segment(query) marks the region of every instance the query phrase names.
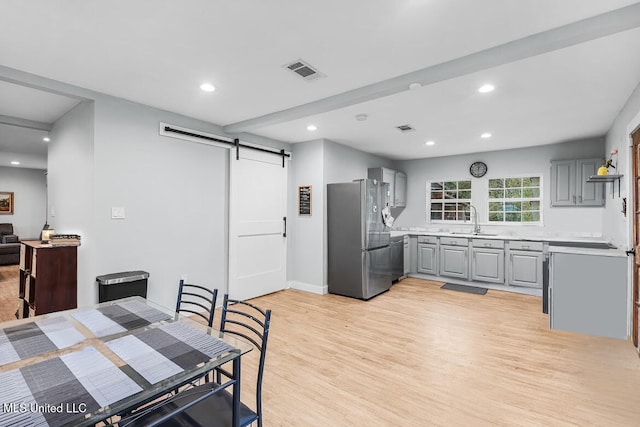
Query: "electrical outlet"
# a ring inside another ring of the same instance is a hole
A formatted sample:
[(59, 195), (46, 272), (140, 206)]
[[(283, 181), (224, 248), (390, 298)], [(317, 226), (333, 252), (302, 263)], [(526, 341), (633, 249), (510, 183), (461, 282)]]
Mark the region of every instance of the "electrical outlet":
[(123, 207), (112, 207), (111, 210), (111, 218), (114, 219), (124, 219), (125, 217), (125, 208)]

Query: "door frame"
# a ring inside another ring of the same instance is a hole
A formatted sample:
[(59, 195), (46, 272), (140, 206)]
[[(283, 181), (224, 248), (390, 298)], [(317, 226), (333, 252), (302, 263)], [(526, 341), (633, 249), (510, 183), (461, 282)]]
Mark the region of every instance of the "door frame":
[[(626, 128), (627, 148), (628, 157), (626, 164), (628, 172), (626, 181), (627, 189), (627, 231), (627, 248), (630, 249), (634, 248), (635, 232), (634, 227), (636, 202), (634, 191), (634, 176), (635, 172), (633, 169), (634, 161), (633, 140), (632, 136), (636, 131), (640, 131), (640, 112), (631, 119)], [(632, 342), (636, 350), (640, 350), (638, 341), (640, 341), (637, 333), (638, 327), (638, 318), (633, 314), (638, 312), (634, 306), (635, 302), (634, 300), (636, 289), (640, 284), (634, 284), (635, 278), (635, 257), (628, 257), (629, 261), (628, 276), (628, 283), (630, 284), (628, 292), (628, 311), (629, 315), (628, 332), (632, 339)]]

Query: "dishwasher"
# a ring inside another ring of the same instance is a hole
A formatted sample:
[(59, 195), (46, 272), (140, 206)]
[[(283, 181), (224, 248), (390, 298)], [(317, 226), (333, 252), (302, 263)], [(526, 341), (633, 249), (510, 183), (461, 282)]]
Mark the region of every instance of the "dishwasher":
[(391, 237), (390, 248), (392, 278), (392, 282), (396, 282), (402, 277), (404, 276), (404, 236)]

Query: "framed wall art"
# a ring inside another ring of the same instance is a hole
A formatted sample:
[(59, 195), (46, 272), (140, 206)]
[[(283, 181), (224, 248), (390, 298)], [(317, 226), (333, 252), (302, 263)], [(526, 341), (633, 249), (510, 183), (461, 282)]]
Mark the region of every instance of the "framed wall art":
[(312, 216), (312, 185), (307, 185), (305, 186), (298, 186), (298, 215), (303, 216)]
[(0, 214), (12, 215), (14, 212), (14, 192), (0, 192)]

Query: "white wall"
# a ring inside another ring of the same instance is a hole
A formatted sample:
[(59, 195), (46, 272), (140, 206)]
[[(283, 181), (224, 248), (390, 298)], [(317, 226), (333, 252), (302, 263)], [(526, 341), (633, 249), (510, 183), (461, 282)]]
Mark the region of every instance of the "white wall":
[[(631, 188), (631, 141), (629, 136), (632, 131), (640, 126), (640, 85), (638, 85), (617, 117), (606, 135), (605, 153), (609, 153), (613, 149), (618, 149), (618, 167), (613, 173), (625, 175), (621, 181), (621, 195), (618, 196), (617, 182), (613, 199), (611, 193), (613, 185), (607, 184), (608, 198), (603, 220), (603, 232), (614, 240), (617, 244), (626, 246), (631, 244), (632, 233), (629, 229), (632, 222), (632, 201), (629, 192)], [(625, 196), (627, 200), (627, 217), (622, 212), (622, 200)]]
[[(174, 306), (181, 275), (185, 274), (190, 282), (217, 288), (223, 294), (227, 289), (227, 199), (228, 153), (227, 149), (162, 136), (158, 133), (160, 121), (208, 132), (221, 134), (219, 128), (136, 104), (106, 97), (96, 102), (95, 151), (95, 182), (96, 189), (94, 222), (96, 230), (96, 275), (123, 271), (142, 270), (150, 272), (148, 298), (167, 307)], [(125, 219), (111, 219), (111, 207), (125, 207)]]
[(368, 153), (357, 150), (329, 140), (325, 140), (324, 165), (325, 184), (340, 182), (349, 182), (356, 179), (367, 178), (368, 168), (375, 167), (392, 167), (392, 161), (388, 159)]
[[(290, 239), (291, 247), (289, 259), (289, 285), (294, 288), (319, 293), (323, 293), (324, 281), (323, 262), (324, 246), (323, 241), (324, 213), (324, 180), (323, 173), (324, 163), (323, 156), (325, 143), (323, 139), (314, 141), (296, 144), (292, 145), (293, 159), (291, 166), (291, 175), (289, 201), (293, 208), (289, 214), (291, 227)], [(312, 216), (298, 216), (298, 186), (312, 185)]]
[[(543, 180), (543, 192), (544, 226), (500, 226), (492, 225), (491, 229), (521, 233), (558, 232), (601, 234), (604, 209), (599, 207), (585, 208), (568, 208), (550, 207), (550, 160), (592, 158), (604, 157), (604, 145), (602, 137), (580, 141), (576, 141), (519, 149), (497, 151), (455, 156), (395, 162), (395, 167), (407, 173), (407, 207), (396, 219), (395, 226), (432, 226), (427, 223), (426, 206), (426, 184), (433, 180), (472, 179), (474, 203), (478, 209), (480, 223), (486, 223), (487, 217), (486, 198), (482, 198), (486, 190), (490, 178), (524, 174), (541, 175)], [(488, 167), (488, 173), (482, 178), (472, 178), (469, 173), (469, 166), (476, 161), (484, 161)], [(452, 228), (447, 224), (433, 224), (437, 228)]]
[[(174, 307), (178, 284), (182, 275), (186, 275), (189, 282), (217, 288), (221, 296), (228, 290), (228, 195), (229, 149), (222, 148), (159, 135), (159, 123), (163, 122), (225, 137), (219, 126), (110, 97), (100, 97), (96, 102), (95, 137), (95, 210), (94, 221), (97, 241), (95, 275), (134, 270), (144, 270), (150, 272), (148, 299), (168, 307)], [(244, 134), (242, 140), (289, 150), (289, 145)], [(126, 219), (111, 219), (111, 207), (125, 207)]]
[[(78, 252), (78, 306), (85, 306), (97, 302), (96, 275), (139, 269), (150, 272), (148, 298), (167, 307), (174, 307), (180, 276), (186, 274), (189, 281), (217, 287), (221, 294), (227, 290), (228, 241), (228, 150), (159, 135), (159, 123), (164, 122), (226, 137), (220, 126), (185, 117), (34, 75), (12, 70), (10, 76), (13, 81), (41, 89), (65, 94), (86, 100), (54, 124), (49, 154), (49, 184), (50, 206), (56, 213), (48, 221), (59, 232), (76, 232), (82, 236), (82, 244)], [(242, 141), (290, 151), (289, 144), (250, 134), (240, 134)], [(111, 207), (125, 207), (126, 219), (111, 220)], [(37, 221), (39, 231), (42, 226), (43, 219)]]
[[(390, 160), (354, 149), (328, 140), (317, 140), (292, 145), (293, 153), (291, 191), (291, 199), (295, 206), (294, 210), (293, 249), (290, 258), (291, 265), (289, 283), (291, 287), (318, 293), (327, 293), (327, 268), (326, 183), (346, 182), (367, 177), (368, 167), (391, 166)], [(312, 207), (313, 213), (311, 217), (301, 217), (297, 215), (297, 191), (299, 185), (312, 185)]]
[(79, 104), (53, 124), (53, 128), (49, 135), (51, 139), (48, 150), (48, 183), (49, 205), (48, 224), (59, 233), (72, 233), (81, 235), (81, 245), (78, 249), (78, 305), (82, 306), (93, 302), (95, 293), (95, 276), (94, 272), (96, 240), (94, 234), (95, 226), (93, 222), (94, 198), (94, 150), (93, 145), (94, 115), (94, 102), (86, 101)]
[(0, 223), (12, 223), (14, 228), (14, 233), (22, 239), (35, 238), (39, 238), (40, 232), (45, 222), (46, 178), (45, 171), (38, 169), (17, 168), (11, 167), (0, 167), (0, 191), (5, 192), (14, 192), (14, 215), (0, 215)]

